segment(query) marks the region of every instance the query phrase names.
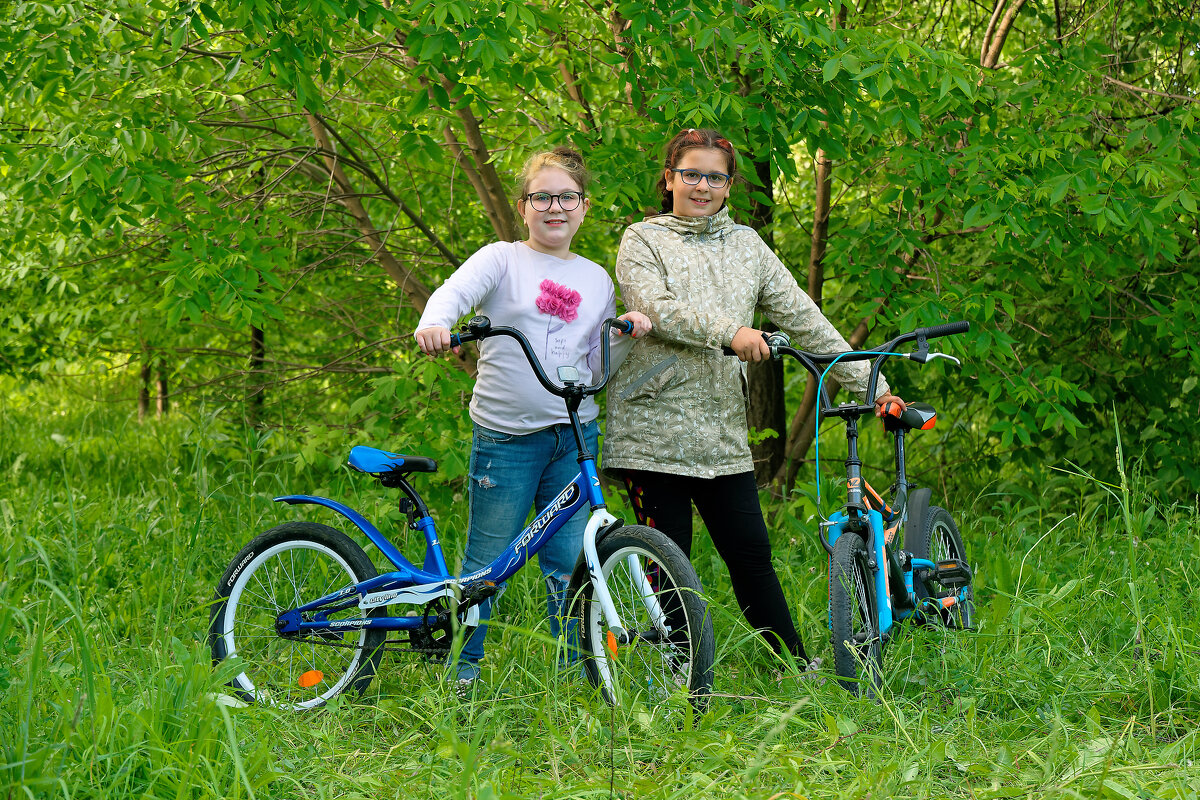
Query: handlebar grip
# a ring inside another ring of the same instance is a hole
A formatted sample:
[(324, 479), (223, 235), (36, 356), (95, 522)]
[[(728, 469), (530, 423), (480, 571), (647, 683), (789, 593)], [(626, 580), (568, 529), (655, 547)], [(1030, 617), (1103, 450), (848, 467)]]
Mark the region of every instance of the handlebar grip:
[[(768, 332), (764, 331), (761, 334), (762, 338), (767, 344), (771, 351), (771, 358), (777, 358), (777, 348), (790, 346), (790, 338), (785, 332), (781, 331)], [(730, 347), (722, 346), (722, 354), (728, 356), (734, 356), (738, 354)]]
[(491, 323), (488, 317), (481, 315), (477, 315), (467, 322), (467, 330), (451, 334), (451, 347), (456, 347), (464, 343), (480, 340), (487, 337), (491, 330)]
[(612, 321), (612, 327), (627, 335), (632, 333), (634, 329), (633, 321), (616, 319)]
[(916, 332), (918, 336), (923, 335), (926, 339), (930, 339), (962, 333), (969, 331), (969, 322), (965, 321), (956, 321), (926, 328), (918, 329)]

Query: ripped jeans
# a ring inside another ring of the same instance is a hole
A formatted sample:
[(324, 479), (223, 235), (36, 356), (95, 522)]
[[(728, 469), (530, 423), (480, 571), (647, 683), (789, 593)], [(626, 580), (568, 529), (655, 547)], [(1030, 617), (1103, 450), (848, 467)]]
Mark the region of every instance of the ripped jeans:
[[(495, 560), (523, 529), (532, 506), (540, 513), (579, 472), (578, 455), (570, 425), (559, 424), (525, 435), (503, 433), (475, 424), (469, 467), (469, 530), (462, 575), (481, 569)], [(547, 611), (552, 636), (566, 635), (568, 659), (577, 658), (577, 630), (573, 620), (564, 627), (568, 584), (581, 548), (588, 514), (577, 512), (538, 552), (536, 557), (547, 584)], [(480, 624), (464, 644), (453, 678), (470, 679), (477, 677), (492, 607), (499, 598), (500, 593), (480, 604)], [(598, 424), (594, 420), (582, 426), (587, 445), (592, 454), (598, 453)]]

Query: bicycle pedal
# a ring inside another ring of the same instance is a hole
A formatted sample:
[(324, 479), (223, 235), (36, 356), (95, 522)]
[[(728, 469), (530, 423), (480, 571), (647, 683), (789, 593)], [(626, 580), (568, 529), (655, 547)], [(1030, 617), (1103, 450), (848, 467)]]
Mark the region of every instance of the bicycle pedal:
[(491, 581), (478, 581), (463, 588), (462, 598), (461, 602), (465, 605), (471, 605), (476, 604), (493, 596), (498, 590), (497, 584)]
[(972, 578), (972, 573), (968, 564), (960, 559), (949, 559), (935, 563), (935, 568), (930, 575), (932, 579), (947, 588), (953, 589), (964, 586), (970, 583)]

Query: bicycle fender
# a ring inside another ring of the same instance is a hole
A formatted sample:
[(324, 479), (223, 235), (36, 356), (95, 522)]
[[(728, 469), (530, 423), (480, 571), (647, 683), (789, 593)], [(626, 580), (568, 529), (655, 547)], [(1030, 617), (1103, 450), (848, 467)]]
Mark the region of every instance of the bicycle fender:
[[(918, 536), (924, 529), (924, 521), (928, 513), (931, 499), (931, 489), (923, 487), (911, 492), (908, 497), (907, 512), (907, 520), (905, 524), (905, 531), (911, 531)], [(906, 545), (909, 540), (906, 536)]]

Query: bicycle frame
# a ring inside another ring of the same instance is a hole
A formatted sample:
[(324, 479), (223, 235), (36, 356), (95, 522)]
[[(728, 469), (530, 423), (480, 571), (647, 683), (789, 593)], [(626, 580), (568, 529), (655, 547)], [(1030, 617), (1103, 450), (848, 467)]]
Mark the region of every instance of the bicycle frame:
[[(301, 614), (324, 609), (327, 613), (349, 607), (351, 595), (358, 595), (357, 604), (362, 609), (398, 603), (426, 604), (442, 597), (458, 601), (462, 599), (462, 587), (476, 583), (501, 583), (513, 575), (570, 519), (589, 502), (593, 510), (585, 527), (583, 553), (589, 574), (596, 583), (597, 596), (610, 626), (618, 636), (625, 631), (607, 588), (599, 563), (596, 547), (600, 532), (619, 521), (606, 510), (593, 460), (587, 460), (577, 476), (517, 537), (491, 564), (476, 572), (456, 577), (449, 574), (433, 520), (429, 517), (422, 518), (420, 527), (426, 539), (427, 551), (426, 564), (433, 560), (434, 570), (417, 568), (370, 522), (348, 506), (326, 498), (303, 495), (292, 495), (275, 498), (278, 503), (321, 505), (339, 513), (357, 527), (394, 566), (395, 570), (347, 587), (289, 611), (281, 618), (286, 623), (278, 630), (286, 634), (331, 628), (373, 628), (385, 630), (417, 629), (425, 623), (422, 617), (372, 617), (331, 623), (323, 620), (301, 621)], [(474, 618), (465, 619), (468, 625), (478, 623), (478, 608), (473, 606)]]
[[(595, 387), (557, 387), (548, 380), (523, 335), (511, 328), (491, 328), (487, 320), (474, 319), (466, 334), (456, 334), (457, 343), (500, 333), (518, 339), (543, 386), (565, 398), (579, 453), (580, 471), (491, 564), (476, 572), (456, 577), (449, 572), (434, 521), (420, 497), (403, 476), (392, 479), (415, 509), (411, 527), (421, 530), (426, 542), (425, 560), (421, 569), (407, 559), (378, 528), (349, 506), (326, 498), (306, 495), (288, 495), (275, 498), (276, 502), (319, 505), (337, 512), (358, 528), (396, 569), (342, 589), (280, 614), (276, 628), (283, 635), (347, 629), (414, 630), (428, 624), (424, 616), (369, 616), (331, 621), (326, 616), (356, 605), (363, 610), (395, 604), (426, 604), (445, 598), (449, 603), (471, 602), (462, 623), (475, 626), (479, 620), (478, 602), (494, 592), (494, 586), (510, 578), (586, 504), (592, 509), (583, 536), (582, 558), (607, 624), (622, 644), (630, 637), (614, 604), (601, 568), (596, 543), (605, 532), (621, 522), (607, 510), (593, 453), (588, 452), (577, 410), (585, 391), (597, 394), (608, 380), (607, 325), (602, 339), (604, 380)], [(650, 616), (666, 636), (665, 615), (636, 560), (631, 563)], [(484, 587), (475, 598), (470, 593), (475, 587)], [(316, 613), (311, 621), (303, 617)]]

